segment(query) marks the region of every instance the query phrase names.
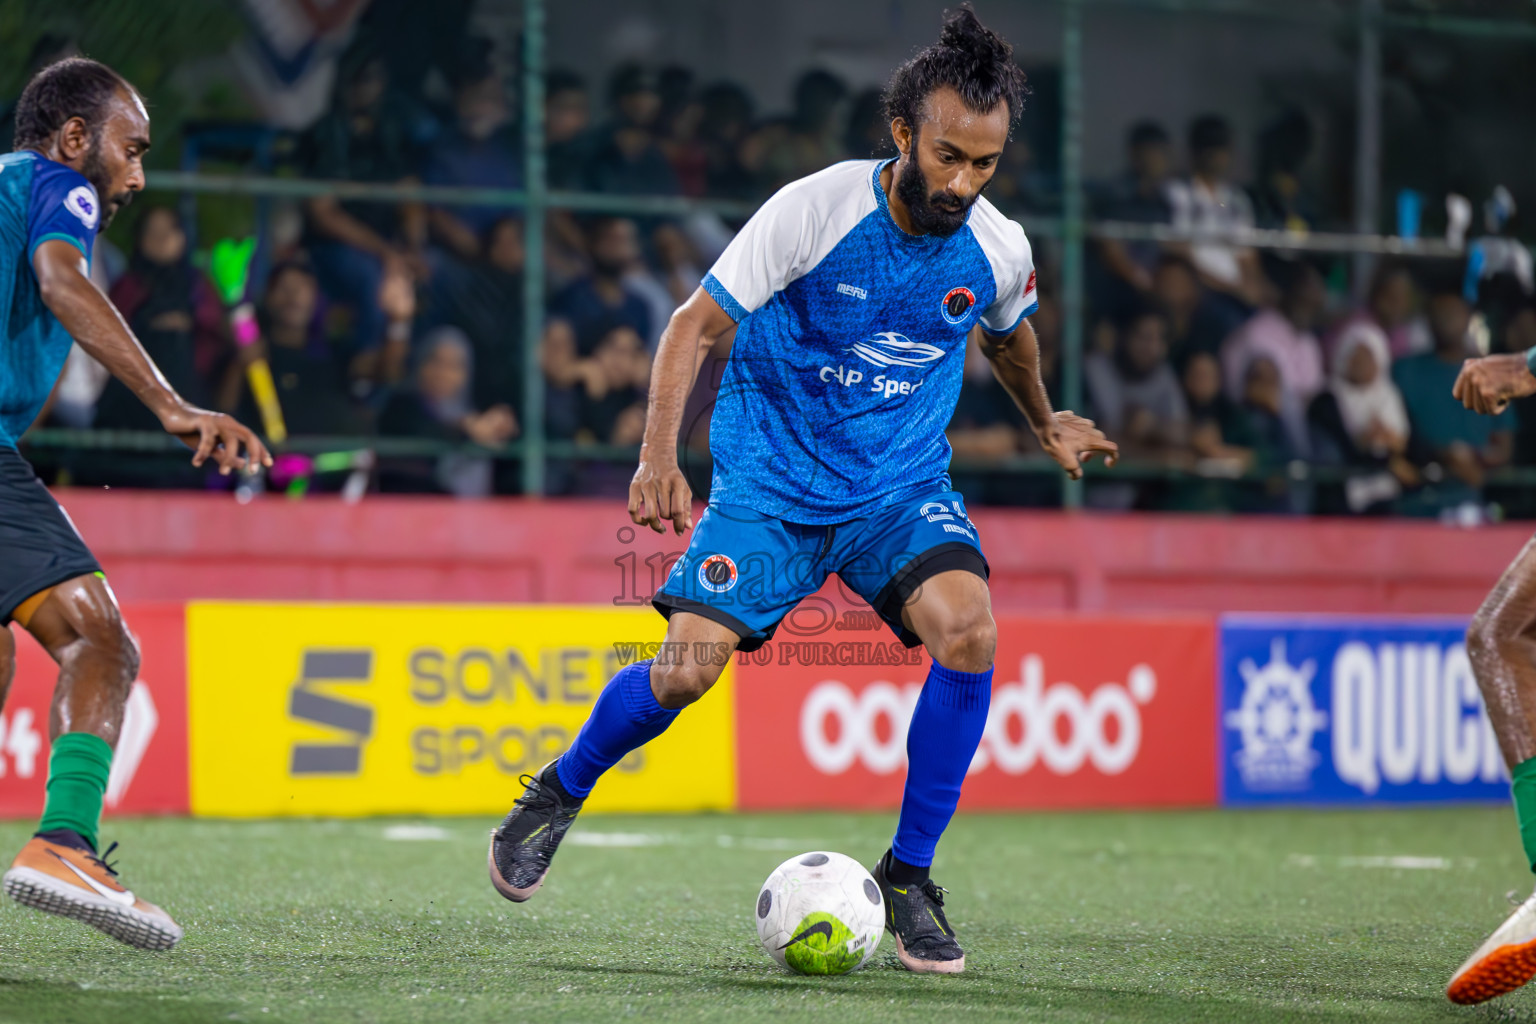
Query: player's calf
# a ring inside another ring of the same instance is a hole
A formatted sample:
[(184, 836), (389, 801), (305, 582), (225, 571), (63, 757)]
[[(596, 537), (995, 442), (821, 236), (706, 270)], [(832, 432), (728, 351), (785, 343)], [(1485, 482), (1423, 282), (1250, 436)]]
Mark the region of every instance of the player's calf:
[(62, 731), (88, 731), (105, 737), (115, 744), (124, 709), (141, 666), (141, 654), (137, 643), (122, 621), (114, 602), (109, 608), (91, 607), (72, 609), (68, 617), (47, 615), (48, 606), (28, 623), (28, 628), (59, 664), (60, 672), (54, 695), (54, 714)]

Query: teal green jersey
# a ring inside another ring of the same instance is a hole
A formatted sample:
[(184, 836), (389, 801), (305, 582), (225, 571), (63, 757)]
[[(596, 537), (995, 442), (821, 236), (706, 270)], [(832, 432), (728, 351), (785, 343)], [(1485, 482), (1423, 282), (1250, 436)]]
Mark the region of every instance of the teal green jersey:
[(0, 281), (9, 280), (9, 285), (0, 284), (0, 322), (5, 330), (0, 342), (0, 446), (14, 448), (18, 439), (40, 413), (63, 368), (73, 340), (43, 302), (32, 262), (34, 251), (42, 242), (57, 239), (76, 246), (89, 261), (102, 210), (95, 190), (82, 175), (31, 150), (0, 155)]

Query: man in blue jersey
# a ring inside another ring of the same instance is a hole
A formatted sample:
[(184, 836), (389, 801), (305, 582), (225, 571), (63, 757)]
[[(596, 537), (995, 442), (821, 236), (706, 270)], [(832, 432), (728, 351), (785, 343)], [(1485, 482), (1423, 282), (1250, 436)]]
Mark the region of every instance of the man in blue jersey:
[(907, 732), (908, 773), (895, 840), (874, 868), (901, 963), (913, 972), (957, 973), (965, 959), (943, 910), (943, 891), (928, 876), (934, 850), (953, 813), (988, 714), (996, 637), (979, 537), (947, 475), (950, 450), (944, 435), (959, 394), (966, 345), (973, 333), (1048, 452), (1075, 478), (1091, 455), (1118, 451), (1090, 422), (1069, 412), (1053, 413), (1039, 375), (1036, 339), (1026, 318), (1036, 309), (1036, 277), (1024, 232), (981, 198), (1020, 111), (1025, 83), (1008, 46), (967, 8), (948, 16), (940, 39), (896, 71), (886, 97), (898, 159), (841, 163), (783, 188), (754, 215), (670, 323), (656, 352), (645, 441), (628, 502), (632, 519), (661, 532), (664, 519), (680, 534), (692, 526), (691, 494), (677, 463), (676, 442), (684, 403), (706, 353), (733, 328), (735, 337), (711, 424), (714, 477), (709, 508), (653, 603), (669, 620), (667, 637), (685, 657), (630, 664), (607, 685), (570, 750), (534, 776), (492, 840), (488, 862), (493, 885), (510, 900), (526, 900), (541, 884), (561, 839), (601, 773), (659, 733), (715, 683), (723, 665), (691, 657), (694, 650), (753, 650), (771, 637), (783, 616), (834, 573), (869, 602), (905, 644), (925, 646), (933, 662)]
[[(88, 278), (94, 237), (144, 184), (142, 158), (149, 145), (149, 120), (140, 95), (114, 71), (94, 61), (72, 57), (46, 67), (31, 80), (16, 105), (16, 151), (0, 159), (0, 322), (0, 626), (15, 621), (34, 636), (60, 666), (50, 717), (51, 751), (44, 813), (37, 832), (2, 878), (7, 895), (33, 908), (81, 920), (128, 944), (147, 949), (168, 949), (183, 933), (167, 913), (124, 888), (98, 848), (97, 830), (124, 708), (137, 673), (139, 654), (101, 569), (68, 518), (17, 451), (17, 441), (42, 410), (74, 340), (133, 391), (157, 416), (164, 429), (193, 448), (195, 466), (212, 459), (224, 474), (271, 462), (260, 440), (229, 417), (191, 406), (166, 383), (115, 309)], [(0, 629), (0, 704), (14, 673), (14, 641), (8, 629)]]

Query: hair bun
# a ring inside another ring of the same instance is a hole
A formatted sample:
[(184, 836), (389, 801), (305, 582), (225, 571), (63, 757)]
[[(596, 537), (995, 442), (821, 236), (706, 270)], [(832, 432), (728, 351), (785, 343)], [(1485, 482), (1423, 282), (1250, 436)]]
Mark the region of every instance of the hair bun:
[(955, 49), (976, 57), (1003, 63), (1011, 59), (1013, 47), (994, 32), (981, 23), (969, 3), (952, 12), (946, 12), (944, 24), (939, 41), (939, 46)]
[(1028, 88), (1024, 72), (1012, 61), (1013, 48), (1002, 37), (982, 24), (968, 3), (946, 12), (939, 41), (922, 49), (894, 72), (885, 95), (886, 110), (891, 120), (901, 119), (915, 131), (924, 119), (926, 99), (938, 88), (953, 88), (968, 109), (984, 115), (1002, 103), (1006, 104), (1010, 129), (1019, 117)]

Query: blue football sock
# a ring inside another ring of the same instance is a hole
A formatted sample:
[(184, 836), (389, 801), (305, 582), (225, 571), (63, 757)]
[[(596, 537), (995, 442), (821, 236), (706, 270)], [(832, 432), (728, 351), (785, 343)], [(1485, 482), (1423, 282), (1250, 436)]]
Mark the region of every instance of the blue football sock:
[(589, 717), (570, 748), (557, 760), (556, 769), (560, 783), (571, 796), (582, 800), (588, 795), (599, 777), (628, 754), (663, 733), (676, 717), (680, 709), (665, 709), (658, 704), (651, 687), (650, 674), (653, 658), (625, 666), (613, 677), (600, 694)]
[(915, 708), (907, 737), (908, 771), (897, 830), (892, 845), (893, 854), (907, 865), (926, 867), (932, 863), (935, 847), (956, 809), (964, 778), (983, 734), (990, 703), (993, 669), (973, 674), (950, 670), (934, 661)]

